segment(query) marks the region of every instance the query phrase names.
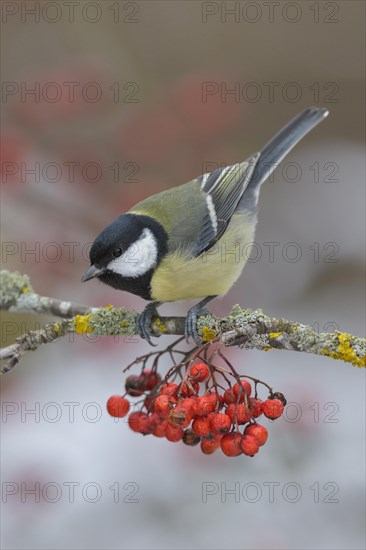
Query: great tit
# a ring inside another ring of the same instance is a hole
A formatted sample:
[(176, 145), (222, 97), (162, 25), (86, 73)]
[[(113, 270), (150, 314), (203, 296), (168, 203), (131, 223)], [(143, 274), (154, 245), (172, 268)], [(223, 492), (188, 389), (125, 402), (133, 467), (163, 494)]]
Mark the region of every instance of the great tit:
[[(181, 300), (202, 299), (186, 313), (185, 334), (187, 342), (191, 336), (197, 344), (201, 342), (196, 330), (197, 316), (205, 311), (204, 306), (215, 297), (226, 294), (239, 277), (248, 257), (250, 247), (253, 242), (257, 217), (257, 209), (260, 187), (281, 161), (304, 136), (329, 114), (327, 109), (311, 107), (299, 114), (287, 124), (258, 152), (243, 162), (202, 175), (186, 184), (163, 191), (140, 202), (127, 212), (118, 217), (97, 236), (90, 250), (90, 266), (81, 278), (83, 282), (95, 278), (114, 288), (137, 295), (150, 302), (138, 318), (138, 333), (151, 344), (151, 322), (153, 317), (158, 315), (156, 307), (163, 303)], [(233, 252), (238, 245), (246, 247), (246, 255), (240, 254), (240, 262)]]

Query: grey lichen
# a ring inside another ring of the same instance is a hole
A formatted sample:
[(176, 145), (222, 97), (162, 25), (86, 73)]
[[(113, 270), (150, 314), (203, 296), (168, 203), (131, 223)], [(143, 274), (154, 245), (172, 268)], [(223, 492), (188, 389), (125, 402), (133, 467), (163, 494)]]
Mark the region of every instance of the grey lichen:
[(255, 331), (252, 333), (257, 332), (259, 326), (263, 324), (268, 321), (268, 317), (266, 317), (261, 309), (256, 310), (246, 309), (242, 309), (239, 305), (235, 305), (232, 309), (228, 317), (220, 321), (220, 328), (222, 333), (229, 332), (237, 330), (241, 332), (246, 331), (252, 327), (256, 327)]
[(19, 312), (25, 312), (25, 313), (29, 312), (31, 313), (35, 311), (40, 309), (40, 300), (38, 295), (31, 291), (25, 292), (19, 296), (15, 303), (10, 306), (9, 309), (10, 312), (14, 311)]
[(131, 336), (136, 335), (136, 323), (138, 315), (136, 312), (128, 310), (124, 308), (115, 308), (109, 306), (99, 309), (96, 313), (92, 314), (88, 320), (88, 323), (94, 334), (101, 336), (114, 335), (126, 335)]
[(335, 347), (337, 344), (337, 340), (336, 336), (332, 336), (328, 333), (318, 334), (314, 333), (311, 327), (302, 324), (298, 324), (292, 336), (293, 341), (296, 342), (297, 347), (299, 351), (309, 352), (310, 351), (320, 354), (325, 345), (333, 344)]
[(0, 305), (1, 309), (7, 309), (16, 303), (20, 297), (29, 293), (33, 293), (29, 277), (27, 275), (23, 275), (18, 272), (10, 272), (7, 270), (0, 270)]
[(267, 335), (263, 334), (255, 334), (249, 339), (243, 343), (238, 346), (242, 349), (257, 349), (266, 350), (270, 348), (269, 339)]
[(268, 337), (266, 335), (266, 325), (270, 325), (270, 319), (265, 315), (261, 309), (255, 310), (241, 308), (239, 305), (235, 305), (232, 309), (230, 313), (226, 318), (220, 319), (212, 315), (200, 316), (197, 322), (198, 332), (205, 342), (215, 339), (215, 337), (220, 337), (225, 345), (239, 345), (242, 347), (250, 348), (258, 347), (263, 350), (270, 345)]
[(220, 334), (221, 330), (221, 320), (213, 315), (210, 314), (208, 315), (199, 316), (196, 323), (197, 329), (198, 334), (206, 341), (213, 339)]
[(353, 348), (356, 354), (359, 358), (364, 358), (366, 354), (366, 342), (364, 341), (360, 341), (355, 343), (354, 342)]

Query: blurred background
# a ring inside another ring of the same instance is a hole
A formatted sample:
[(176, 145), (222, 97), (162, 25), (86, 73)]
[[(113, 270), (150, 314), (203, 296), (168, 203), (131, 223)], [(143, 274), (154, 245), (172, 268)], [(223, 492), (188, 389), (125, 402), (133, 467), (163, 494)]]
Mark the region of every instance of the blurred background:
[[(329, 108), (330, 116), (298, 145), (262, 190), (255, 250), (238, 283), (225, 297), (212, 303), (212, 312), (224, 316), (235, 303), (313, 325), (317, 331), (340, 329), (362, 336), (365, 332), (364, 255), (365, 214), (364, 124), (365, 3), (357, 1), (315, 2), (117, 1), (92, 2), (2, 2), (2, 127), (1, 132), (2, 268), (28, 273), (38, 293), (97, 306), (121, 305), (141, 311), (144, 301), (93, 282), (82, 286), (79, 279), (87, 266), (89, 245), (104, 226), (144, 197), (187, 181), (214, 168), (240, 161), (259, 149), (286, 121), (311, 104)], [(124, 421), (116, 422), (104, 411), (109, 395), (123, 392), (123, 366), (149, 349), (139, 338), (126, 339), (69, 337), (26, 356), (20, 366), (2, 379), (2, 547), (11, 549), (184, 548), (298, 549), (365, 548), (364, 463), (364, 371), (330, 359), (290, 353), (229, 350), (228, 355), (240, 372), (260, 377), (285, 395), (290, 403), (284, 418), (270, 424), (268, 445), (254, 459), (202, 455), (198, 449), (132, 433)], [(2, 346), (10, 343), (23, 331), (44, 324), (47, 318), (2, 314)], [(164, 305), (160, 312), (184, 315), (190, 303)], [(158, 342), (161, 347), (170, 341), (167, 336)]]

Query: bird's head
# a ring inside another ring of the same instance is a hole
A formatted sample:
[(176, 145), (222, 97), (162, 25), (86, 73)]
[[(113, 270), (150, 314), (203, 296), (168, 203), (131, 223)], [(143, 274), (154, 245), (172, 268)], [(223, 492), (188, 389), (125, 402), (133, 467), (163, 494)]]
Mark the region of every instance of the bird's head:
[(146, 299), (150, 299), (149, 295), (151, 278), (160, 261), (167, 251), (167, 235), (163, 227), (151, 217), (128, 213), (120, 216), (104, 229), (96, 238), (90, 250), (90, 266), (82, 276), (82, 283), (96, 277), (106, 284), (118, 289), (134, 293)]

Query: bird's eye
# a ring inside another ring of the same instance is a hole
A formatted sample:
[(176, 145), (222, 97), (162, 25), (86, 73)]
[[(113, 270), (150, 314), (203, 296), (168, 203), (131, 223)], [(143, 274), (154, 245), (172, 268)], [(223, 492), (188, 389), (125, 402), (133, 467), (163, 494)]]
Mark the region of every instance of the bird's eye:
[(114, 248), (112, 255), (116, 258), (120, 257), (122, 254), (122, 249), (120, 248), (116, 248), (115, 250)]

